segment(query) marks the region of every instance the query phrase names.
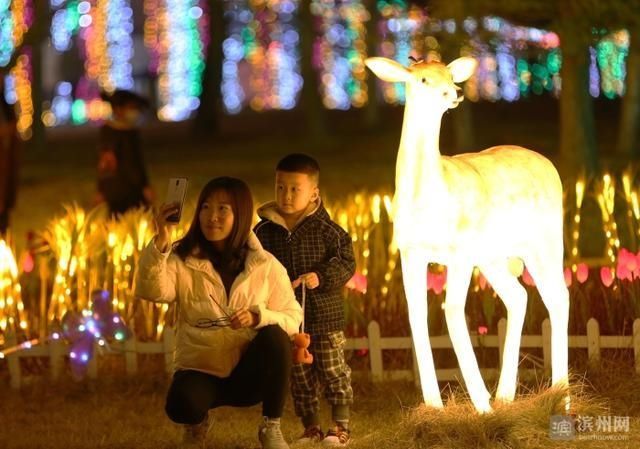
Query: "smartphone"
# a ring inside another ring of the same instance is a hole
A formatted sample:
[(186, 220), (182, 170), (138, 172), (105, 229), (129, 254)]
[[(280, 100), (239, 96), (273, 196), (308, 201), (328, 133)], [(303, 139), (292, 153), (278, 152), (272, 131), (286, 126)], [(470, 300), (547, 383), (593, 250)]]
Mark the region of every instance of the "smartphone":
[(170, 178), (169, 181), (166, 198), (166, 203), (176, 203), (179, 205), (179, 209), (177, 213), (170, 215), (166, 220), (177, 224), (180, 220), (186, 195), (188, 181), (187, 178), (179, 177), (177, 178)]

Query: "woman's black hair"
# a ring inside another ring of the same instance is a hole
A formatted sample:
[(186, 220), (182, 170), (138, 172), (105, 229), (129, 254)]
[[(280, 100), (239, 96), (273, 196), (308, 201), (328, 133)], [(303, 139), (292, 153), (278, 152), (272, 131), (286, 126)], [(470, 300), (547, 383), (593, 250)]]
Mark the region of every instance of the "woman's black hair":
[[(234, 271), (239, 272), (243, 269), (247, 251), (247, 243), (253, 220), (253, 199), (249, 188), (245, 182), (239, 179), (230, 177), (217, 177), (207, 183), (200, 193), (192, 222), (185, 236), (176, 243), (173, 250), (181, 259), (185, 260), (187, 256), (210, 259), (215, 265), (223, 265)], [(203, 203), (217, 192), (227, 193), (234, 217), (233, 226), (222, 253), (215, 250), (213, 244), (207, 240), (202, 232), (199, 217)]]

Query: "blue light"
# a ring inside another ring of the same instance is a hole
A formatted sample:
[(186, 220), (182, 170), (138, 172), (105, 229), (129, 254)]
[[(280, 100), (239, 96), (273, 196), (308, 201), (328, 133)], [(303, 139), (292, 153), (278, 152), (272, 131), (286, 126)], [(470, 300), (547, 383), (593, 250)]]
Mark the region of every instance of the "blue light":
[(85, 28), (91, 25), (92, 21), (92, 17), (90, 15), (86, 14), (87, 15), (82, 15), (79, 20), (79, 23), (80, 27)]
[(199, 7), (197, 6), (190, 8), (189, 13), (190, 17), (195, 20), (200, 19), (200, 16), (201, 18), (203, 14), (203, 10)]
[(107, 14), (107, 26), (106, 37), (108, 53), (111, 61), (111, 65), (109, 69), (109, 76), (112, 88), (125, 89), (131, 90), (134, 86), (133, 80), (132, 67), (130, 61), (133, 56), (133, 41), (131, 37), (133, 30), (133, 23), (132, 21), (133, 13), (128, 0), (112, 0), (108, 3)]
[(90, 12), (91, 6), (90, 2), (86, 1), (83, 1), (79, 3), (77, 9), (79, 14), (86, 14)]

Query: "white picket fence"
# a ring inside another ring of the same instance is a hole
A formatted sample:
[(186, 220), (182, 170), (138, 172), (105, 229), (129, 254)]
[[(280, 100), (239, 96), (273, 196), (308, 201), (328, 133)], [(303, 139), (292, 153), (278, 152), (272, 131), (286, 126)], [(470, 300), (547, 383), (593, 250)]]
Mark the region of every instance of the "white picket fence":
[[(383, 350), (413, 349), (413, 340), (409, 337), (381, 337), (379, 324), (373, 320), (368, 326), (368, 337), (347, 339), (346, 350), (368, 350), (369, 362), (369, 369), (365, 374), (374, 382), (386, 380), (412, 380), (418, 383), (417, 366), (414, 353), (413, 370), (385, 370), (383, 364)], [(138, 369), (138, 354), (163, 354), (166, 372), (171, 374), (175, 336), (172, 329), (166, 328), (161, 342), (139, 342), (133, 338), (104, 347), (95, 346), (94, 356), (88, 363), (87, 377), (94, 379), (98, 377), (98, 357), (106, 355), (124, 357), (126, 374), (135, 375)], [(640, 375), (640, 319), (636, 319), (633, 324), (633, 335), (621, 336), (600, 336), (598, 321), (592, 318), (587, 322), (587, 335), (569, 336), (569, 348), (582, 348), (587, 350), (590, 363), (599, 364), (602, 349), (634, 349), (635, 372)], [(53, 340), (43, 344), (7, 355), (5, 360), (8, 366), (11, 388), (19, 389), (23, 383), (19, 359), (29, 357), (50, 357), (50, 377), (52, 381), (58, 380), (63, 372), (63, 365), (70, 349), (67, 344), (59, 340)], [(550, 323), (547, 318), (542, 324), (542, 335), (522, 335), (521, 340), (521, 355), (526, 354), (526, 348), (542, 348), (543, 358), (538, 362), (544, 375), (550, 375), (551, 359), (551, 330)], [(501, 319), (498, 324), (498, 335), (471, 335), (473, 347), (497, 348), (501, 363), (502, 352), (506, 330), (506, 319)], [(437, 376), (440, 381), (452, 381), (461, 379), (461, 372), (457, 369), (437, 369)], [(448, 335), (432, 336), (430, 340), (433, 349), (453, 349)], [(484, 368), (480, 370), (486, 379), (495, 378), (499, 372), (499, 368)], [(539, 373), (539, 369), (534, 368), (526, 370), (521, 369), (521, 375)], [(535, 363), (537, 359), (527, 354), (527, 358)]]

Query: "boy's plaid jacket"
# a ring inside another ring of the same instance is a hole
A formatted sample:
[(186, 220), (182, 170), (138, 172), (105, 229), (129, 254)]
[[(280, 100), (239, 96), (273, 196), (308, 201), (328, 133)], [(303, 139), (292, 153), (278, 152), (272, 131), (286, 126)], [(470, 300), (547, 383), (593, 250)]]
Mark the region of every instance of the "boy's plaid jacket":
[[(352, 241), (348, 233), (331, 220), (319, 199), (317, 204), (312, 205), (312, 211), (299, 222), (290, 233), (286, 227), (283, 218), (278, 214), (275, 202), (268, 203), (258, 209), (258, 214), (261, 220), (253, 229), (265, 249), (273, 254), (285, 267), (291, 280), (297, 279), (300, 275), (311, 272), (317, 273), (320, 283), (316, 289), (306, 289), (305, 320), (305, 332), (314, 335), (323, 334), (345, 329), (342, 289), (355, 272), (355, 262)], [(298, 287), (295, 292), (297, 300), (301, 302), (302, 288)]]

